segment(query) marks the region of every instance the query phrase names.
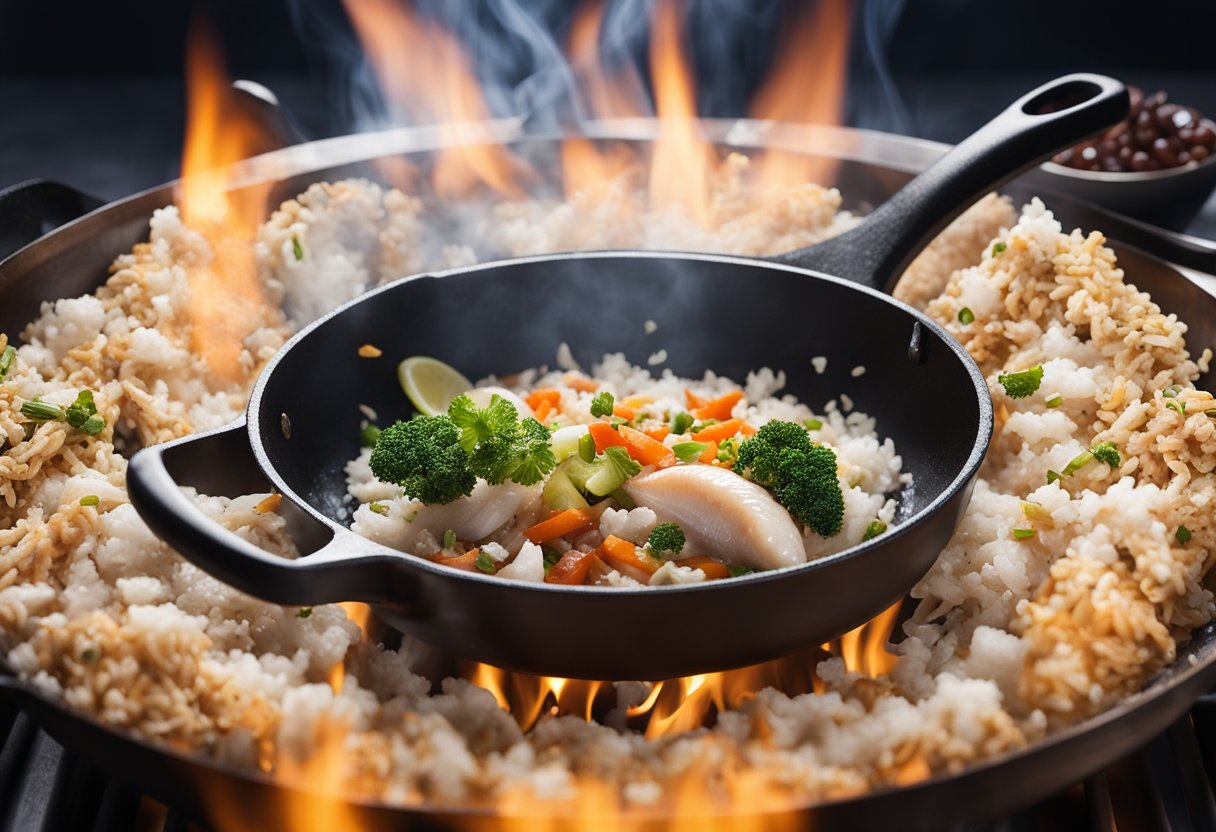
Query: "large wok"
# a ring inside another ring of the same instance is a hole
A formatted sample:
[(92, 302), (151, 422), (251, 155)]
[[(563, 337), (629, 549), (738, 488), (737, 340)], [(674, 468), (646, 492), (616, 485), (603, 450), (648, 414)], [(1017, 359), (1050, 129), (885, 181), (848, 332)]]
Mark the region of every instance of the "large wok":
[[(956, 775), (942, 775), (905, 787), (880, 790), (858, 798), (793, 807), (786, 816), (766, 818), (816, 828), (866, 828), (897, 819), (903, 829), (943, 829), (1003, 816), (1083, 778), (1147, 742), (1179, 718), (1216, 680), (1216, 627), (1196, 630), (1173, 664), (1119, 706), (1021, 750), (970, 767)], [(47, 300), (89, 292), (104, 280), (109, 262), (146, 236), (151, 210), (172, 203), (175, 182), (98, 208), (98, 201), (51, 183), (35, 183), (0, 193), (0, 230), (21, 229), (33, 234), (64, 223), (0, 263), (0, 329), (17, 334)], [(265, 775), (231, 768), (117, 732), (46, 697), (0, 665), (0, 688), (58, 740), (124, 782), (204, 821), (212, 816), (210, 796), (225, 792), (251, 823), (271, 830), (284, 819), (273, 810), (284, 788)], [(1016, 181), (1001, 189), (1019, 201), (1040, 193), (1066, 225), (1105, 230), (1128, 273), (1168, 311), (1177, 312), (1189, 323), (1191, 344), (1216, 344), (1216, 249), (1202, 241), (1162, 232)], [(704, 122), (705, 133), (725, 148), (780, 147), (807, 152), (833, 161), (849, 208), (876, 204), (943, 152), (942, 145), (854, 130), (793, 127), (746, 121)], [(422, 161), (439, 143), (436, 134), (423, 130), (403, 130), (375, 136), (355, 136), (292, 148), (245, 167), (247, 184), (273, 180), (283, 196), (301, 192), (310, 182), (372, 172), (376, 156), (408, 153)], [(425, 811), (363, 805), (357, 814), (376, 828), (398, 827), (408, 821), (427, 829), (490, 820), (477, 811), (446, 808)], [(238, 495), (268, 488), (262, 472), (245, 456), (240, 464), (220, 477), (204, 466), (189, 483), (208, 493)], [(657, 125), (644, 121), (586, 125), (587, 135), (643, 144), (655, 138)], [(526, 136), (512, 123), (491, 126), (523, 150), (552, 151), (554, 136)], [(311, 521), (297, 517), (301, 529), (312, 528)], [(1211, 386), (1213, 372), (1200, 382)]]

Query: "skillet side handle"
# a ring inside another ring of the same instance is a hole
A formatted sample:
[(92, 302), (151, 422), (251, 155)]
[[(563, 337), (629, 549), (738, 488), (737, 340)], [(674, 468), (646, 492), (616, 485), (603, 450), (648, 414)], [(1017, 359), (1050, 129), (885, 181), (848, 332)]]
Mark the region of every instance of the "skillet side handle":
[(0, 190), (0, 261), (59, 226), (63, 225), (101, 206), (102, 200), (60, 183), (35, 178)]
[[(186, 493), (170, 470), (197, 466), (204, 454), (222, 460), (222, 470), (237, 476), (255, 466), (248, 444), (244, 419), (223, 428), (140, 450), (129, 460), (127, 482), (131, 502), (152, 531), (186, 558), (221, 581), (251, 595), (273, 603), (292, 606), (308, 606), (346, 601), (409, 604), (414, 586), (403, 569), (391, 567), (395, 558), (377, 544), (345, 530), (338, 530), (323, 548), (293, 561), (267, 552), (208, 517)], [(242, 445), (246, 459), (233, 459), (234, 448)], [(212, 482), (209, 493), (223, 493)], [(314, 530), (321, 525), (312, 520)]]
[(954, 148), (882, 204), (856, 228), (820, 244), (773, 257), (776, 262), (833, 274), (888, 293), (917, 254), (947, 225), (983, 195), (1055, 153), (1113, 125), (1127, 115), (1129, 98), (1125, 85), (1115, 79), (1096, 74), (1080, 73), (1061, 77), (1026, 94)]

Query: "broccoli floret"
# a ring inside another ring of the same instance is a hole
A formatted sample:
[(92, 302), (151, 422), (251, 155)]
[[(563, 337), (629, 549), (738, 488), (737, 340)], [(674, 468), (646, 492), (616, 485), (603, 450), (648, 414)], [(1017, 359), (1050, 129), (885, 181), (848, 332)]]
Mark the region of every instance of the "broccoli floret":
[(523, 485), (531, 485), (543, 479), (557, 464), (550, 445), (551, 433), (533, 417), (520, 422), (515, 405), (495, 394), (486, 408), (477, 408), (467, 396), (462, 395), (453, 400), (449, 408), (449, 417), (459, 432), (459, 443), (469, 456), (469, 469), (494, 485), (509, 478)]
[(772, 421), (760, 428), (755, 435), (741, 444), (734, 467), (735, 471), (769, 489), (795, 520), (825, 538), (839, 534), (843, 523), (844, 500), (837, 476), (836, 454), (828, 447), (813, 443), (803, 427), (792, 422)]
[(409, 496), (426, 504), (447, 503), (471, 493), (476, 479), (469, 469), (469, 456), (460, 444), (460, 432), (447, 416), (418, 416), (409, 421), (396, 423), (380, 433), (370, 459), (371, 470), (378, 479), (400, 485)]
[(681, 552), (686, 542), (685, 534), (679, 525), (671, 521), (658, 524), (649, 535), (646, 547), (653, 556), (657, 558), (674, 557)]
[(593, 417), (604, 417), (613, 415), (614, 409), (614, 398), (612, 394), (606, 391), (601, 391), (593, 397), (590, 407), (590, 412)]
[(1111, 468), (1116, 468), (1120, 465), (1121, 459), (1119, 452), (1114, 443), (1109, 441), (1096, 444), (1090, 448), (1090, 453), (1098, 460), (1104, 462)]
[(1011, 398), (1018, 399), (1030, 396), (1038, 390), (1043, 376), (1043, 369), (1041, 365), (1037, 365), (1026, 370), (1012, 373), (1002, 373), (998, 375), (998, 381), (1003, 387), (1007, 395)]

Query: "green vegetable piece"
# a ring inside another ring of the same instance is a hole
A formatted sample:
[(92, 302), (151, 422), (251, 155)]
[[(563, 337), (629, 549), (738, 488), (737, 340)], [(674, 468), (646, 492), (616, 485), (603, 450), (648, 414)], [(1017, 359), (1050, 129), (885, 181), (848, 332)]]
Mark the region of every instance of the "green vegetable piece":
[(626, 480), (640, 472), (642, 466), (630, 457), (624, 447), (610, 446), (604, 449), (603, 459), (597, 461), (597, 470), (586, 481), (586, 489), (590, 494), (601, 497), (606, 496), (617, 490)]
[(1120, 465), (1121, 459), (1120, 455), (1114, 443), (1110, 442), (1102, 442), (1091, 447), (1090, 452), (1094, 458), (1106, 463), (1110, 468), (1114, 468)]
[(1180, 525), (1175, 532), (1175, 537), (1179, 544), (1185, 545), (1192, 537), (1190, 530), (1184, 525)]
[(1094, 457), (1091, 451), (1087, 450), (1073, 458), (1065, 467), (1061, 476), (1069, 476), (1079, 470), (1093, 460)]
[(81, 429), (92, 415), (97, 413), (92, 391), (85, 389), (79, 392), (75, 401), (64, 410), (64, 421), (74, 428)]
[(728, 437), (720, 442), (716, 460), (733, 466), (737, 458), (739, 450), (740, 444), (739, 440), (734, 437)]
[(542, 554), (545, 574), (547, 575), (552, 568), (562, 557), (561, 553), (556, 550), (549, 547), (542, 547)]
[(302, 607), (296, 612), (296, 617), (300, 619), (306, 619), (310, 618), (313, 613), (313, 607)]
[(448, 409), (448, 416), (452, 422), (460, 431), (459, 445), (469, 454), (473, 454), (480, 444), (510, 436), (514, 433), (518, 423), (518, 413), (513, 403), (496, 394), (491, 397), (490, 405), (479, 409), (467, 395), (455, 396)]
[(381, 429), (377, 426), (369, 424), (362, 428), (360, 435), (360, 441), (361, 447), (374, 447), (381, 433)]
[(804, 426), (809, 430), (820, 430), (823, 426), (823, 422), (817, 418), (812, 418), (804, 421)]
[(97, 649), (93, 647), (89, 647), (84, 650), (81, 655), (82, 659), (85, 663), (92, 663), (97, 660), (99, 653)]
[(447, 416), (417, 416), (409, 421), (396, 423), (381, 432), (370, 458), (371, 471), (380, 480), (400, 485), (408, 495), (426, 504), (447, 503), (471, 493), (477, 479), (469, 469), (469, 456), (459, 443), (460, 431)]
[(292, 236), (292, 248), (294, 257), (298, 261), (302, 261), (304, 258), (304, 252), (301, 244), (297, 237)]
[(1165, 402), (1165, 406), (1170, 409), (1173, 409), (1181, 415), (1185, 416), (1186, 412), (1186, 403), (1175, 399), (1170, 399)]
[(711, 418), (706, 420), (694, 423), (691, 429), (694, 435), (708, 427), (719, 424), (720, 420)]
[(671, 447), (677, 458), (682, 462), (688, 463), (697, 461), (703, 453), (711, 446), (707, 443), (692, 441), (673, 444)]
[(544, 478), (558, 464), (550, 443), (551, 435), (548, 429), (534, 418), (527, 418), (520, 423), (515, 405), (495, 394), (486, 408), (477, 408), (467, 396), (456, 396), (449, 407), (448, 416), (455, 427), (459, 429), (459, 445), (467, 453), (469, 472), (495, 485), (509, 478), (523, 485), (532, 485)]
[(554, 510), (558, 511), (574, 508), (587, 508), (589, 504), (570, 479), (567, 473), (569, 466), (564, 462), (553, 473), (546, 482), (542, 492), (542, 498), (546, 506)]
[(958, 321), (964, 325), (969, 325), (974, 322), (975, 316), (972, 310), (968, 307), (963, 307), (958, 314)]
[(1026, 370), (1012, 373), (1003, 373), (998, 375), (998, 382), (1003, 386), (1006, 393), (1010, 398), (1021, 399), (1031, 395), (1038, 390), (1043, 376), (1043, 369), (1041, 365), (1037, 365)]
[(85, 495), (79, 499), (79, 505), (83, 507), (98, 506), (100, 502), (99, 495)]
[(671, 433), (681, 435), (687, 433), (694, 423), (694, 419), (688, 412), (680, 412), (675, 415), (671, 422)]
[(868, 525), (863, 535), (863, 542), (868, 541), (880, 535), (886, 531), (888, 527), (886, 523), (880, 520), (876, 519)]
[(646, 548), (655, 558), (673, 558), (681, 552), (686, 543), (686, 535), (678, 524), (669, 521), (660, 523), (653, 529), (647, 540)]
[(1058, 408), (1063, 402), (1062, 396), (1058, 394), (1054, 394), (1045, 401), (1046, 408)]
[(1015, 539), (1027, 539), (1036, 536), (1036, 530), (1028, 528), (1015, 528), (1011, 531)]
[(1050, 484), (1058, 480), (1062, 479), (1062, 475), (1054, 470), (1048, 469), (1046, 477), (1047, 483)]
[(580, 437), (578, 445), (578, 452), (580, 459), (588, 463), (594, 462), (597, 452), (595, 441), (593, 436), (589, 433)]
[(1163, 397), (1168, 398), (1174, 398), (1178, 396), (1182, 389), (1181, 386), (1176, 385), (1172, 385), (1165, 388), (1162, 392)]
[(0, 355), (0, 380), (3, 380), (7, 375), (15, 358), (16, 348), (9, 344)]
[(609, 495), (618, 505), (621, 509), (631, 510), (637, 507), (635, 501), (625, 492), (623, 488), (618, 488)]
[(63, 408), (38, 400), (22, 402), (20, 413), (33, 421), (61, 421), (65, 418)]
[(993, 245), (992, 250), (993, 256), (1003, 252), (1007, 249), (1006, 243), (1002, 242), (998, 242)]
[(844, 500), (838, 479), (836, 454), (828, 447), (813, 443), (803, 426), (791, 422), (773, 421), (763, 426), (740, 446), (734, 470), (770, 490), (795, 520), (825, 538), (833, 536), (841, 530), (844, 513)]
[(483, 551), (480, 550), (475, 560), (475, 565), (477, 569), (488, 574), (495, 574), (497, 570), (497, 566), (491, 557)]
[(94, 414), (85, 420), (84, 424), (80, 426), (79, 430), (88, 435), (97, 435), (101, 433), (106, 426), (104, 418), (99, 414)]
[(455, 546), (457, 539), (455, 531), (451, 529), (449, 529), (444, 532), (442, 539), (442, 546), (446, 549), (450, 549)]
[(594, 396), (590, 407), (590, 412), (593, 417), (607, 417), (613, 415), (614, 409), (614, 398), (612, 394), (606, 391), (601, 391)]
[(728, 565), (728, 572), (730, 577), (739, 577), (745, 575), (754, 573), (758, 571), (757, 569), (750, 567), (736, 565)]
[(369, 510), (379, 515), (386, 516), (389, 514), (389, 507), (383, 503), (377, 502), (373, 502), (369, 504)]

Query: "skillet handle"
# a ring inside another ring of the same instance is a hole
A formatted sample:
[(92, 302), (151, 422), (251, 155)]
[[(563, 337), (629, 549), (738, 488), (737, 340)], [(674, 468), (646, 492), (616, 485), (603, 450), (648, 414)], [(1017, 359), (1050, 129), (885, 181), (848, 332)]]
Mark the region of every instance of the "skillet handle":
[(948, 224), (983, 195), (1055, 153), (1120, 121), (1128, 112), (1127, 88), (1116, 79), (1094, 74), (1080, 73), (1061, 77), (1026, 94), (899, 190), (852, 230), (817, 245), (771, 258), (777, 262), (831, 274), (888, 292), (917, 254)]
[[(293, 560), (267, 552), (208, 517), (182, 489), (184, 480), (208, 494), (247, 493), (260, 487), (250, 478), (255, 475), (266, 486), (249, 447), (244, 418), (220, 429), (141, 449), (130, 459), (126, 476), (131, 502), (152, 531), (196, 565), (223, 582), (256, 597), (281, 605), (304, 606), (351, 601), (409, 606), (416, 600), (417, 586), (408, 569), (401, 569), (402, 555), (342, 528), (327, 529), (286, 500), (280, 510), (314, 542), (332, 530), (332, 539), (312, 553)], [(207, 470), (221, 472), (207, 479)]]
[(60, 183), (35, 178), (0, 190), (0, 261), (52, 230), (101, 206), (102, 200)]

